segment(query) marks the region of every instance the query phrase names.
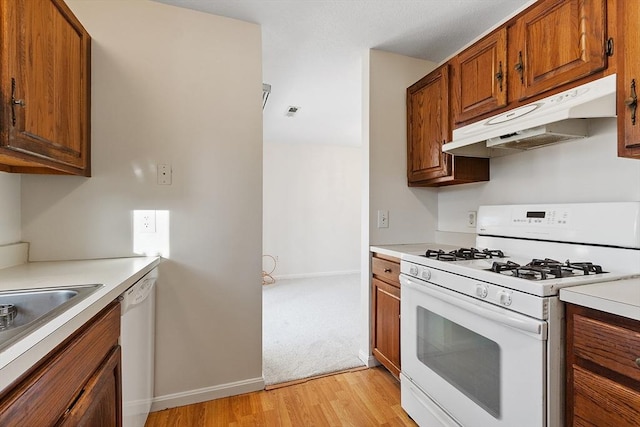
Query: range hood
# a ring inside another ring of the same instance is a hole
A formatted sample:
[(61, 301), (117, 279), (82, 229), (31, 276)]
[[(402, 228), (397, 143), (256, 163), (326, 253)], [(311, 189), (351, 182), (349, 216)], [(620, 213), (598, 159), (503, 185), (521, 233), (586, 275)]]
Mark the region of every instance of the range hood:
[(456, 155), (476, 157), (497, 157), (577, 138), (587, 137), (587, 118), (616, 117), (616, 75), (614, 74), (551, 96), (454, 130), (452, 141), (443, 145), (443, 151)]

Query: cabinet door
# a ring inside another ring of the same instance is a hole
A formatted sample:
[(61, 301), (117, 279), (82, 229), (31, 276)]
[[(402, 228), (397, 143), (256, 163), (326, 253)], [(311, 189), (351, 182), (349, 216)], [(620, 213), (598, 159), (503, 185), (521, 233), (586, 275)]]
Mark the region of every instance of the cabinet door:
[(408, 168), (408, 179), (409, 183), (448, 176), (451, 174), (451, 155), (442, 152), (442, 144), (448, 140), (450, 135), (449, 114), (449, 65), (445, 64), (428, 75), (407, 89), (407, 116), (408, 124), (407, 128)]
[(456, 123), (464, 122), (507, 105), (507, 82), (506, 78), (507, 56), (506, 37), (507, 31), (505, 27), (488, 36), (457, 56), (452, 72), (453, 76), (453, 100), (455, 107), (454, 119)]
[(111, 353), (82, 390), (79, 397), (63, 416), (57, 425), (61, 427), (84, 426), (118, 427), (122, 426), (121, 401), (121, 350), (119, 345)]
[(78, 398), (88, 381), (95, 376), (96, 370), (103, 364), (105, 359), (117, 345), (120, 332), (120, 303), (115, 301), (92, 319), (76, 333), (62, 344), (47, 357), (25, 378), (12, 388), (0, 393), (0, 427), (46, 426), (53, 425)]
[(2, 80), (3, 104), (7, 106), (4, 117), (8, 129), (3, 128), (2, 145), (28, 161), (30, 156), (77, 170), (78, 174), (88, 174), (89, 137), (90, 37), (62, 0), (3, 0), (2, 11), (7, 15), (3, 32), (3, 58), (5, 62)]
[(514, 93), (511, 99), (524, 99), (589, 75), (606, 67), (605, 41), (606, 29), (606, 0), (541, 0), (515, 22), (515, 30), (509, 33), (517, 37), (513, 40), (509, 40), (511, 78), (519, 79), (520, 84), (519, 93)]
[(374, 278), (372, 279), (373, 289), (373, 309), (375, 318), (373, 325), (374, 329), (373, 340), (374, 338), (373, 354), (386, 368), (396, 376), (399, 376), (400, 370), (400, 289)]
[(640, 92), (640, 34), (638, 27), (640, 20), (640, 1), (618, 1), (618, 11), (617, 15), (619, 23), (618, 28), (619, 35), (617, 44), (619, 57), (618, 70), (618, 130), (619, 138), (618, 151), (620, 156), (640, 158), (640, 114), (637, 97)]

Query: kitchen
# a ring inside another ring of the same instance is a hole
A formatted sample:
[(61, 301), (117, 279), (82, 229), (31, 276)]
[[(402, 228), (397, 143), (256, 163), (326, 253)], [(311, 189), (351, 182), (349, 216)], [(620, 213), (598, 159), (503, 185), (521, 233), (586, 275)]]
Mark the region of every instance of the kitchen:
[[(132, 235), (112, 230), (130, 230), (130, 211), (137, 209), (170, 210), (172, 226), (171, 257), (163, 263), (158, 293), (158, 313), (191, 306), (181, 325), (160, 316), (158, 327), (167, 333), (158, 339), (158, 395), (171, 397), (171, 403), (190, 400), (183, 392), (197, 390), (202, 398), (214, 398), (227, 393), (259, 388), (261, 373), (260, 288), (253, 284), (260, 275), (261, 241), (261, 112), (254, 93), (260, 90), (260, 29), (256, 25), (138, 2), (93, 5), (89, 2), (68, 2), (94, 37), (92, 87), (93, 175), (92, 179), (1, 174), (2, 197), (11, 215), (2, 219), (2, 243), (29, 241), (32, 260), (92, 258), (132, 255)], [(481, 205), (506, 203), (640, 201), (640, 166), (636, 160), (617, 157), (615, 119), (597, 120), (590, 138), (491, 160), (491, 181), (436, 190), (406, 187), (404, 90), (437, 64), (375, 50), (366, 53), (370, 95), (363, 154), (368, 169), (364, 192), (369, 195), (363, 226), (363, 246), (467, 238), (466, 214)], [(175, 183), (169, 187), (155, 186), (155, 163), (172, 163)], [(381, 230), (374, 226), (375, 211), (390, 209), (390, 228)], [(369, 269), (368, 251), (363, 251), (363, 272)], [(390, 87), (397, 94), (394, 98), (378, 95)], [(198, 228), (199, 223), (225, 224), (218, 228)], [(190, 37), (185, 27), (196, 28), (201, 37)], [(211, 311), (225, 324), (210, 324)], [(189, 53), (196, 51), (211, 52), (212, 59)], [(369, 278), (363, 273), (363, 291), (368, 294)], [(368, 332), (360, 348), (367, 354)], [(162, 287), (162, 280), (183, 286)], [(183, 139), (192, 145), (189, 151), (182, 149)], [(164, 58), (165, 62), (149, 63), (150, 58)], [(200, 283), (216, 283), (206, 290)], [(180, 62), (190, 62), (192, 67), (180, 67)], [(201, 96), (205, 89), (216, 96)], [(165, 29), (151, 22), (164, 22)], [(157, 122), (168, 123), (159, 129)], [(363, 325), (369, 322), (365, 312)]]

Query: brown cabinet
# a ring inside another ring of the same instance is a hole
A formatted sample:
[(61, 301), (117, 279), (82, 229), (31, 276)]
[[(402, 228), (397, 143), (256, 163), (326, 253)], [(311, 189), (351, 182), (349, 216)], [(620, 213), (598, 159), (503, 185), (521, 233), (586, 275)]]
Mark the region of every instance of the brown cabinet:
[(566, 356), (567, 370), (566, 405), (567, 426), (596, 425), (600, 427), (628, 427), (640, 425), (640, 322), (591, 309), (567, 304), (567, 343)]
[(466, 183), (489, 180), (489, 160), (454, 156), (442, 152), (442, 145), (451, 139), (449, 96), (449, 64), (445, 64), (427, 75), (407, 89), (407, 173), (409, 186), (439, 186)]
[(606, 42), (606, 0), (541, 0), (521, 15), (509, 30), (509, 71), (515, 84), (509, 99), (524, 99), (561, 86), (605, 69), (607, 65)]
[(618, 152), (621, 157), (627, 157), (640, 158), (640, 114), (637, 97), (640, 92), (640, 32), (638, 28), (640, 21), (640, 1), (618, 1), (617, 17), (618, 21), (618, 41), (617, 45), (618, 65), (617, 83), (618, 87)]
[(507, 47), (506, 28), (501, 28), (483, 39), (453, 58), (452, 74), (454, 117), (456, 123), (464, 122), (507, 105)]
[(0, 170), (23, 173), (60, 173), (90, 176), (90, 36), (62, 0), (0, 0), (1, 30), (0, 59)]
[(0, 425), (5, 426), (98, 425), (103, 426), (118, 426), (122, 425), (121, 398), (120, 350), (118, 343), (120, 332), (120, 304), (116, 301), (102, 311), (46, 357), (12, 387), (0, 394)]
[(372, 253), (372, 267), (372, 325), (373, 353), (374, 357), (393, 374), (398, 378), (400, 371), (400, 284), (399, 280), (400, 268), (400, 259), (380, 254)]

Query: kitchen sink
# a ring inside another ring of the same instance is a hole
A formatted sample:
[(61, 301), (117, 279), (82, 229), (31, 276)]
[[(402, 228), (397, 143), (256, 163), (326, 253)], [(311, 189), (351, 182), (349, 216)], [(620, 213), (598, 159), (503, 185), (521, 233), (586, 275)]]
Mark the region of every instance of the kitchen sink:
[(4, 348), (83, 300), (103, 285), (99, 284), (88, 284), (62, 287), (0, 292), (0, 351)]

